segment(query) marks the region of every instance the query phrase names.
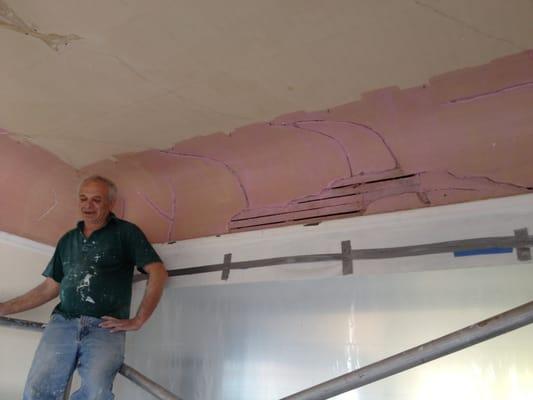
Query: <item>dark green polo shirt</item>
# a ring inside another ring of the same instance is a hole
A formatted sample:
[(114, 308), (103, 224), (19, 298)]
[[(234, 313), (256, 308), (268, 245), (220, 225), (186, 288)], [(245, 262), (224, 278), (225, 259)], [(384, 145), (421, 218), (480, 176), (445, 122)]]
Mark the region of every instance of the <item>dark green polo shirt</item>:
[(54, 254), (42, 275), (53, 279), (60, 284), (60, 302), (54, 311), (68, 318), (73, 318), (85, 315), (99, 318), (106, 315), (122, 319), (129, 319), (132, 288), (132, 279), (135, 265), (142, 273), (144, 266), (161, 260), (140, 229), (132, 223), (122, 220), (111, 214), (107, 224), (102, 228), (94, 232), (87, 239), (83, 233), (84, 224), (81, 220), (76, 228), (66, 233), (59, 241)]

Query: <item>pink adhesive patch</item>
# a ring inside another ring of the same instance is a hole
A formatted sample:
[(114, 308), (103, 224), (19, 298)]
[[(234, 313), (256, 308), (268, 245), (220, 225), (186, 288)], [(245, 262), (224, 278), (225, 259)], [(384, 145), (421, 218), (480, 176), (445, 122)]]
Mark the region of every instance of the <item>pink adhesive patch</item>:
[(117, 161), (101, 161), (77, 170), (38, 146), (14, 140), (6, 129), (0, 128), (0, 181), (5, 189), (0, 200), (0, 230), (42, 242), (52, 244), (76, 223), (77, 208), (75, 191), (81, 176), (101, 174), (115, 181), (121, 193), (116, 212), (140, 226), (152, 242), (164, 242), (231, 232), (295, 224), (310, 224), (337, 218), (456, 203), (533, 192), (532, 130), (533, 120), (533, 53), (529, 51), (493, 61), (486, 65), (448, 73), (430, 80), (429, 84), (407, 89), (387, 88), (363, 94), (361, 100), (317, 112), (296, 112), (275, 118), (272, 122), (247, 125), (229, 134), (220, 133), (188, 139), (167, 150), (154, 150), (116, 156)]

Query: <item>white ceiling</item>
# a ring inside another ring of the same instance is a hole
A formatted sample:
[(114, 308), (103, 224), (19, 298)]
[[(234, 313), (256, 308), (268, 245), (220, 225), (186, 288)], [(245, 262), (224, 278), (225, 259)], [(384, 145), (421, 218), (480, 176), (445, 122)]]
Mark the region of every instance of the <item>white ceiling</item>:
[[(299, 110), (318, 110), (357, 100), (362, 93), (389, 86), (409, 87), (427, 82), (430, 77), (453, 70), (487, 63), (495, 58), (533, 48), (533, 0), (229, 0), (223, 1), (179, 0), (0, 0), (0, 128), (46, 148), (76, 167), (120, 153), (155, 147), (167, 147), (188, 137), (232, 129)], [(59, 44), (57, 52), (51, 46), (58, 40), (69, 41), (68, 45)]]

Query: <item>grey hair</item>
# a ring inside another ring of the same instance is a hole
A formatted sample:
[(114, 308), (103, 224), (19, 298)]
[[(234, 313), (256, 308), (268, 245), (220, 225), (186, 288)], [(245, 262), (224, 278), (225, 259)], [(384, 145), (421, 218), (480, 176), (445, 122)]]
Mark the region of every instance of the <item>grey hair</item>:
[(84, 185), (90, 182), (98, 182), (102, 183), (106, 185), (108, 189), (108, 200), (112, 202), (117, 199), (118, 191), (117, 187), (115, 183), (109, 179), (100, 175), (91, 175), (91, 176), (84, 178), (80, 184), (78, 188), (78, 193)]

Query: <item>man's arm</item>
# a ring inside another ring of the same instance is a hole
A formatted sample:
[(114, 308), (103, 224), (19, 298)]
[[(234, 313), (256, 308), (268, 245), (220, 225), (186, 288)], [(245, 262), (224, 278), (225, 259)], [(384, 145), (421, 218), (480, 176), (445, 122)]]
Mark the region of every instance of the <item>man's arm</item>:
[(131, 319), (118, 319), (108, 316), (101, 317), (105, 321), (99, 325), (100, 327), (109, 329), (113, 332), (139, 330), (150, 317), (157, 306), (161, 297), (168, 275), (167, 271), (162, 263), (157, 262), (145, 266), (144, 269), (148, 274), (148, 280), (144, 295), (141, 303), (135, 317)]
[(29, 310), (44, 304), (58, 296), (60, 287), (59, 283), (50, 278), (46, 278), (43, 282), (23, 295), (2, 303), (0, 303), (0, 316), (4, 316)]

